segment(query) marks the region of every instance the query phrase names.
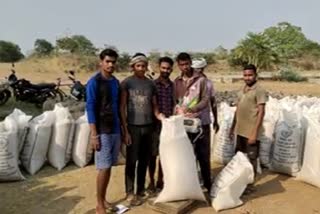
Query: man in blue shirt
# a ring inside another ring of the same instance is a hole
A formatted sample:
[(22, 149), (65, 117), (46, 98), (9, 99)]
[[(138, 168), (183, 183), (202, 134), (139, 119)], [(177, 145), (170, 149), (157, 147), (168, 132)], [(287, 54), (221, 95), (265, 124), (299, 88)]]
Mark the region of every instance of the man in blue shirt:
[(86, 109), (91, 132), (91, 144), (95, 152), (95, 163), (98, 171), (97, 180), (97, 202), (96, 213), (102, 214), (106, 214), (106, 208), (111, 208), (110, 204), (106, 201), (106, 192), (111, 174), (111, 167), (116, 164), (121, 142), (120, 137), (119, 97), (119, 82), (113, 75), (118, 55), (113, 49), (105, 49), (100, 54), (100, 68), (98, 72), (94, 74), (88, 82), (86, 91), (87, 95)]

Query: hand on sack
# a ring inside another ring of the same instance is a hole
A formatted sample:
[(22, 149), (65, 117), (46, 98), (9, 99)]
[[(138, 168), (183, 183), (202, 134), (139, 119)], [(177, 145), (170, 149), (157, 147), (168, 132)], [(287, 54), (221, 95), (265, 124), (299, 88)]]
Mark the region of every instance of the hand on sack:
[(218, 132), (220, 128), (218, 123), (216, 122), (213, 123), (213, 128), (216, 134)]
[(230, 129), (229, 133), (229, 137), (231, 141), (233, 141), (235, 136), (234, 131), (233, 129)]
[(184, 115), (185, 109), (185, 107), (180, 106), (176, 106), (175, 111), (176, 114), (179, 115)]
[(160, 113), (157, 118), (157, 119), (161, 121), (166, 118), (164, 114), (162, 113)]
[(196, 116), (196, 114), (192, 113), (185, 113), (184, 116), (188, 118), (195, 118)]

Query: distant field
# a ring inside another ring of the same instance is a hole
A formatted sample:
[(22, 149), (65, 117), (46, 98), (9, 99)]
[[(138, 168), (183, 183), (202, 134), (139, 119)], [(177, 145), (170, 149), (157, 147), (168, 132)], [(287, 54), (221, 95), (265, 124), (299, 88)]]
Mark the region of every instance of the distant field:
[[(36, 83), (43, 82), (54, 82), (60, 76), (64, 81), (65, 79), (64, 83), (71, 83), (67, 79), (67, 74), (63, 71), (73, 69), (79, 71), (73, 67), (77, 67), (75, 63), (70, 63), (62, 62), (57, 59), (51, 59), (49, 60), (23, 61), (20, 63), (16, 63), (15, 68), (19, 77), (24, 78), (31, 80)], [(288, 95), (292, 94), (303, 95), (320, 96), (319, 84), (309, 83), (306, 82), (300, 83), (276, 82), (274, 81), (262, 81), (262, 83), (269, 91), (276, 92), (281, 92)], [(216, 82), (215, 86), (218, 91), (233, 90), (240, 88), (241, 83), (224, 83)], [(10, 74), (11, 64), (5, 63), (0, 63), (0, 79)], [(85, 83), (89, 79), (93, 72), (87, 72), (83, 71), (76, 74), (78, 79)], [(213, 72), (209, 69), (207, 72), (207, 74), (210, 79), (214, 79), (214, 77), (227, 75), (227, 72)], [(131, 74), (128, 72), (123, 72), (114, 74), (121, 80)], [(172, 78), (174, 78), (179, 74), (176, 70), (172, 75)], [(240, 71), (238, 72), (233, 71), (232, 74), (237, 75), (241, 74)], [(319, 74), (319, 71), (314, 71), (312, 72), (308, 71), (308, 73)]]

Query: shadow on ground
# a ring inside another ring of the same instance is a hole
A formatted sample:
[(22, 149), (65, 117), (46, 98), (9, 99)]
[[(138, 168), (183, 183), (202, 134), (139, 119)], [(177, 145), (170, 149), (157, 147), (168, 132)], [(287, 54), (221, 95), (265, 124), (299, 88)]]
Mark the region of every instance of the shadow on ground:
[[(83, 198), (79, 196), (68, 196), (68, 192), (74, 190), (78, 186), (60, 187), (56, 185), (51, 185), (41, 179), (42, 177), (46, 177), (51, 176), (51, 173), (58, 173), (51, 170), (47, 167), (43, 170), (37, 175), (32, 177), (27, 176), (26, 181), (7, 183), (0, 183), (0, 193), (1, 197), (0, 204), (1, 209), (0, 212), (2, 214), (22, 213), (28, 214), (35, 213), (58, 214), (70, 213), (73, 209)], [(68, 170), (72, 170), (72, 167), (68, 167), (67, 171)]]

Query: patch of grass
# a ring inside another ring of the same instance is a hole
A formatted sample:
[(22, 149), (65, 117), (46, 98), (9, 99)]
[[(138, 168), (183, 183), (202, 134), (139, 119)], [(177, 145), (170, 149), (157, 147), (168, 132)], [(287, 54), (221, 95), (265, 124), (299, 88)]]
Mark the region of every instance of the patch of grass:
[(294, 82), (302, 82), (307, 81), (307, 79), (306, 77), (302, 77), (298, 72), (291, 70), (293, 69), (287, 68), (286, 69), (282, 69), (279, 73), (273, 77), (273, 79), (281, 81)]

